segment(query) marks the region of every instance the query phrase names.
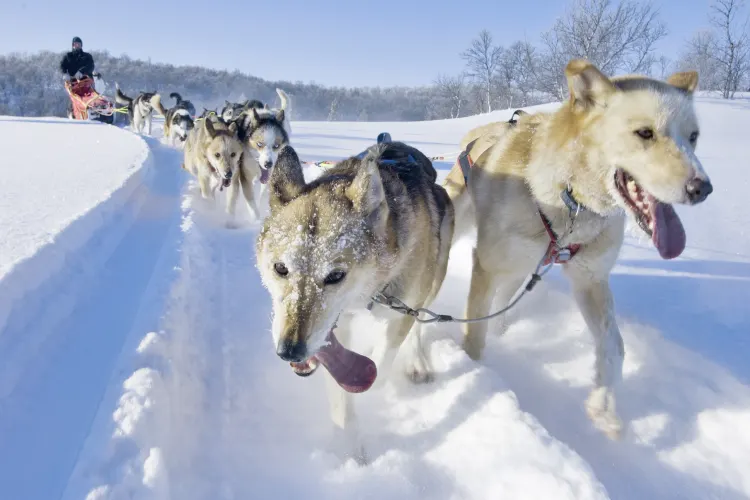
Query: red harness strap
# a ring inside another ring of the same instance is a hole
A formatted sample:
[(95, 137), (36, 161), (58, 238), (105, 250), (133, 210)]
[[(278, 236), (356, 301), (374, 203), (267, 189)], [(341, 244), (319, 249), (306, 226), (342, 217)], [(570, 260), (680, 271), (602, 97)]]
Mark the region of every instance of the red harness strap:
[(559, 246), (557, 237), (553, 230), (549, 221), (546, 216), (542, 213), (541, 209), (538, 209), (539, 214), (550, 239), (550, 241), (545, 255), (544, 266), (551, 264), (549, 263), (561, 264), (565, 264), (571, 260), (579, 250), (581, 246), (580, 244), (570, 244), (569, 246), (562, 248)]

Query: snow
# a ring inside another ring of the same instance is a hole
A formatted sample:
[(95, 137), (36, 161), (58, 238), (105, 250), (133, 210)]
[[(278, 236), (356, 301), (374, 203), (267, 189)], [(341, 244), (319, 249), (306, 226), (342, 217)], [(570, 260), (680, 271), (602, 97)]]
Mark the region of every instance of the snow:
[[(593, 428), (582, 407), (591, 385), (594, 346), (558, 268), (553, 270), (520, 304), (504, 337), (489, 335), (485, 358), (474, 363), (460, 349), (460, 329), (452, 325), (429, 326), (426, 335), (436, 375), (431, 384), (412, 385), (394, 369), (389, 384), (355, 397), (364, 443), (373, 462), (364, 468), (341, 456), (342, 438), (330, 426), (323, 377), (299, 378), (275, 355), (270, 330), (272, 305), (255, 268), (254, 246), (259, 225), (249, 221), (239, 229), (225, 229), (222, 211), (201, 199), (194, 181), (179, 168), (181, 152), (115, 127), (50, 119), (0, 119), (3, 145), (0, 266), (0, 498), (121, 499), (349, 498), (448, 499), (529, 498), (750, 498), (750, 399), (746, 302), (750, 289), (750, 237), (743, 205), (750, 179), (745, 163), (750, 147), (743, 135), (750, 127), (750, 102), (702, 96), (697, 100), (702, 132), (697, 153), (714, 182), (714, 193), (699, 207), (676, 207), (687, 230), (688, 248), (676, 261), (662, 261), (649, 241), (631, 229), (611, 281), (627, 354), (617, 408), (629, 426), (621, 442), (611, 441)], [(510, 117), (509, 110), (462, 119), (412, 123), (293, 122), (292, 141), (303, 161), (336, 160), (365, 149), (384, 130), (431, 155), (455, 152), (461, 135), (478, 124)], [(445, 283), (432, 310), (462, 316), (470, 272), (471, 239), (454, 246)], [(355, 318), (356, 350), (371, 348), (382, 327), (365, 315)], [(442, 178), (452, 164), (436, 160)], [(308, 165), (306, 178), (321, 172)]]

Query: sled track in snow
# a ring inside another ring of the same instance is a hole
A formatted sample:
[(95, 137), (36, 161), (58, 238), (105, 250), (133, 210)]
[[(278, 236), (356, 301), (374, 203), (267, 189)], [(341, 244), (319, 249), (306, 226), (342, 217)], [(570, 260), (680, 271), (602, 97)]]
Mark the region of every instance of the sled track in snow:
[(54, 242), (17, 267), (3, 282), (7, 290), (19, 289), (18, 285), (39, 281), (36, 287), (23, 286), (24, 294), (16, 298), (0, 333), (0, 447), (5, 452), (0, 455), (0, 482), (4, 498), (58, 498), (65, 487), (100, 405), (106, 406), (104, 395), (121, 352), (131, 349), (132, 333), (160, 311), (158, 281), (177, 256), (169, 244), (179, 221), (179, 194), (185, 177), (174, 166), (176, 154), (150, 139), (151, 153), (141, 168), (105, 202), (75, 221), (58, 236)]

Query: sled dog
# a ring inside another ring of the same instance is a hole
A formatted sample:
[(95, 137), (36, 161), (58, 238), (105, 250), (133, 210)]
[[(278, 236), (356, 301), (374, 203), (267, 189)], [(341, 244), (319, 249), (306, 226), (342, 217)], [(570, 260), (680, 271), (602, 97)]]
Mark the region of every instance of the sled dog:
[(154, 103), (161, 98), (156, 92), (141, 92), (134, 98), (129, 97), (122, 92), (117, 82), (116, 84), (115, 102), (119, 105), (127, 107), (130, 122), (132, 130), (137, 133), (142, 134), (144, 127), (147, 127), (147, 134), (151, 136), (153, 111), (158, 107)]
[[(596, 356), (594, 386), (584, 406), (594, 425), (613, 439), (621, 435), (622, 423), (615, 409), (615, 390), (622, 377), (624, 346), (616, 320), (609, 277), (623, 242), (626, 217), (630, 217), (651, 240), (663, 259), (677, 258), (685, 248), (686, 234), (672, 204), (696, 205), (704, 201), (714, 189), (695, 152), (700, 132), (692, 98), (698, 82), (697, 72), (674, 73), (665, 82), (637, 75), (609, 78), (586, 60), (571, 60), (565, 70), (570, 96), (555, 112), (521, 115), (516, 124), (496, 123), (469, 132), (462, 142), (468, 154), (466, 170), (457, 161), (444, 184), (456, 208), (457, 221), (472, 214), (477, 233), (469, 295), (465, 310), (467, 318), (488, 315), (494, 296), (498, 307), (503, 307), (540, 261), (559, 262), (571, 284), (575, 300), (594, 338)], [(480, 359), (485, 345), (487, 322), (464, 324), (464, 349), (472, 359)]]
[[(349, 394), (367, 391), (378, 377), (383, 378), (398, 349), (414, 325), (414, 317), (400, 315), (371, 300), (377, 292), (394, 295), (415, 307), (428, 306), (437, 294), (445, 277), (454, 223), (452, 205), (446, 191), (436, 182), (436, 173), (429, 159), (418, 150), (399, 141), (373, 145), (366, 154), (351, 157), (339, 163), (310, 183), (305, 182), (299, 159), (291, 146), (283, 147), (269, 182), (270, 215), (265, 219), (256, 243), (256, 254), (262, 281), (273, 299), (272, 340), (277, 354), (299, 376), (310, 376), (321, 363), (326, 368), (331, 417), (335, 425), (356, 441), (356, 425)], [(371, 359), (346, 349), (350, 336), (346, 320), (354, 311), (371, 304), (373, 313), (389, 320), (384, 346)], [(421, 349), (419, 328), (415, 328), (410, 343), (412, 358), (407, 372), (416, 381), (429, 380), (429, 363)], [(359, 459), (366, 460), (364, 451), (357, 443)]]
[(255, 100), (247, 100), (242, 103), (235, 103), (225, 100), (225, 104), (221, 111), (220, 115), (226, 122), (239, 118), (240, 115), (252, 108), (260, 109), (264, 109), (264, 105), (261, 101)]
[[(281, 101), (281, 108), (270, 108), (267, 103), (260, 109), (256, 108), (258, 115), (262, 117), (267, 116), (273, 116), (278, 115), (280, 111), (283, 111), (283, 115), (285, 118), (282, 123), (288, 137), (291, 137), (292, 133), (290, 121), (291, 117), (291, 100), (287, 94), (281, 89), (277, 88), (276, 92)], [(248, 114), (253, 107), (244, 112)]]
[[(156, 108), (164, 117), (164, 122), (163, 135), (166, 139), (168, 144), (174, 146), (180, 144), (184, 145), (190, 131), (194, 129), (195, 123), (193, 118), (194, 114), (191, 114), (189, 101), (185, 101), (181, 99), (177, 99), (177, 103), (171, 109), (165, 109), (159, 97), (154, 103)], [(179, 94), (173, 93), (171, 96), (177, 95), (179, 98)]]
[(237, 134), (237, 123), (227, 124), (213, 116), (201, 121), (199, 126), (190, 131), (185, 142), (183, 168), (197, 177), (203, 199), (214, 199), (216, 188), (226, 189), (239, 174), (243, 158), (244, 148)]
[(283, 110), (278, 110), (273, 113), (261, 113), (255, 108), (252, 108), (235, 121), (239, 123), (239, 134), (246, 151), (243, 178), (248, 179), (251, 183), (257, 180), (260, 185), (259, 199), (263, 198), (271, 172), (277, 160), (279, 153), (290, 141), (284, 126), (287, 121)]

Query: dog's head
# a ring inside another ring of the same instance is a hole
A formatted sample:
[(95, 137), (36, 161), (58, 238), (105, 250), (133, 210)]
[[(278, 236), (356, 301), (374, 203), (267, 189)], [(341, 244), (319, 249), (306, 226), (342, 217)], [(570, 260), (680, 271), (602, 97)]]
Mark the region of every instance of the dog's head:
[(260, 183), (267, 183), (270, 173), (277, 161), (279, 152), (289, 143), (289, 138), (283, 126), (284, 114), (283, 109), (275, 113), (264, 112), (258, 113), (257, 108), (252, 108), (242, 116), (244, 116), (241, 126), (245, 142), (261, 168), (261, 174)]
[(310, 375), (320, 361), (346, 390), (357, 392), (365, 390), (374, 382), (376, 371), (372, 361), (344, 349), (337, 343), (333, 332), (340, 314), (354, 305), (365, 305), (377, 288), (384, 264), (378, 260), (389, 252), (377, 250), (384, 248), (383, 227), (389, 211), (376, 162), (364, 162), (355, 175), (334, 175), (305, 184), (300, 161), (290, 145), (281, 150), (270, 181), (270, 213), (257, 240), (256, 251), (261, 278), (272, 297), (274, 314), (272, 328), (273, 341), (278, 355), (291, 363), (297, 375)]
[(242, 159), (243, 150), (243, 146), (237, 135), (237, 127), (234, 123), (227, 125), (222, 122), (214, 122), (211, 118), (203, 119), (206, 134), (209, 138), (205, 150), (205, 154), (212, 173), (225, 188), (230, 184), (232, 179), (239, 171)]
[(578, 133), (589, 160), (604, 169), (600, 176), (613, 203), (625, 209), (652, 240), (663, 258), (675, 258), (685, 249), (685, 232), (672, 204), (676, 203), (692, 205), (703, 202), (713, 189), (710, 180), (695, 154), (699, 133), (692, 95), (698, 84), (698, 73), (690, 72), (672, 74), (665, 82), (639, 76), (628, 76), (609, 79), (586, 60), (573, 60), (565, 69), (570, 91), (569, 108), (578, 130), (567, 133)]
[(188, 111), (184, 109), (178, 109), (171, 115), (171, 129), (183, 143), (187, 138), (187, 136), (194, 127), (194, 122)]

